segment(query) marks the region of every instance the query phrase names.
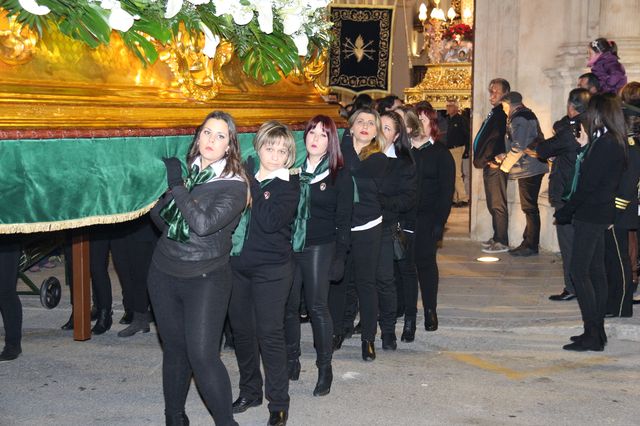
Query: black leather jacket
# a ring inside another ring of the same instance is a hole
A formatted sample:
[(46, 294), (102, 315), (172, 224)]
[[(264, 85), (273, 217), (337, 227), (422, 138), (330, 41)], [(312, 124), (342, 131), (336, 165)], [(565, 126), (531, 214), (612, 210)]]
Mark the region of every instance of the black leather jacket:
[[(190, 193), (182, 186), (174, 187), (172, 191), (163, 197), (151, 211), (151, 217), (162, 232), (155, 251), (161, 251), (162, 257), (178, 263), (185, 262), (198, 262), (210, 260), (217, 266), (227, 263), (231, 249), (231, 235), (238, 223), (241, 213), (245, 207), (247, 196), (247, 186), (245, 182), (237, 180), (216, 180), (194, 187)], [(174, 198), (177, 205), (189, 225), (190, 231), (189, 239), (185, 244), (167, 238), (167, 223), (159, 216), (160, 210)]]

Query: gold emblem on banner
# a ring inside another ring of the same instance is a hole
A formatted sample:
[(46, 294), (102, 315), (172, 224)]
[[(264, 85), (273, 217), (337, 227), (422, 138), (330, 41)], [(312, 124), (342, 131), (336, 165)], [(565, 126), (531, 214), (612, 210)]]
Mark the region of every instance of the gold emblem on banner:
[(354, 44), (348, 37), (344, 43), (343, 52), (347, 54), (345, 55), (346, 60), (354, 55), (358, 64), (365, 57), (370, 60), (374, 60), (374, 57), (369, 54), (375, 53), (375, 49), (370, 49), (369, 47), (373, 42), (373, 40), (365, 43), (362, 35), (358, 35)]

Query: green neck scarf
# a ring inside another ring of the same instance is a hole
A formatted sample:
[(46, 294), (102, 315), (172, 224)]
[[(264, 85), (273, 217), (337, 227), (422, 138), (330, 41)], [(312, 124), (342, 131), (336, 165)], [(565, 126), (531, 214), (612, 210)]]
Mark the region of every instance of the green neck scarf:
[[(174, 199), (161, 210), (160, 215), (169, 226), (167, 238), (183, 243), (188, 242), (190, 232), (189, 227), (182, 213), (179, 209)], [(207, 182), (216, 175), (212, 167), (207, 167), (204, 171), (199, 171), (199, 166), (193, 163), (190, 173), (186, 180), (184, 185), (189, 192), (197, 185)]]
[(568, 202), (576, 191), (581, 171), (581, 165), (583, 161), (585, 156), (590, 149), (592, 144), (590, 142), (577, 156), (574, 169), (574, 173), (571, 184), (570, 189), (566, 190), (562, 197), (562, 201)]
[[(238, 225), (234, 231), (232, 235), (232, 249), (230, 253), (231, 256), (238, 256), (242, 251), (244, 244), (247, 239), (249, 235), (249, 226), (251, 218), (251, 209), (248, 205), (241, 215)], [(266, 179), (259, 183), (261, 189), (267, 185), (275, 179), (272, 178), (270, 179)]]
[(320, 162), (312, 174), (301, 169), (300, 176), (300, 195), (296, 218), (293, 224), (293, 235), (292, 242), (294, 252), (300, 252), (304, 249), (306, 238), (306, 229), (307, 222), (310, 217), (310, 182), (316, 177), (328, 170), (329, 166), (329, 160), (327, 155)]

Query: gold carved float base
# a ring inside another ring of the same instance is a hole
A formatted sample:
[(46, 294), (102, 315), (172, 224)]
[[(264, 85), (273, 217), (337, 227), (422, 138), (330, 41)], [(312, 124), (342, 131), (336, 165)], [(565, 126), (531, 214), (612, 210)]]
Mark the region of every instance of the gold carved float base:
[(256, 126), (272, 118), (290, 124), (303, 123), (319, 112), (339, 120), (337, 106), (325, 104), (321, 94), (326, 88), (317, 83), (325, 67), (321, 58), (308, 64), (303, 75), (294, 75), (274, 85), (264, 86), (244, 75), (240, 64), (232, 58), (232, 47), (224, 42), (219, 45), (215, 58), (209, 60), (193, 48), (199, 44), (184, 37), (161, 50), (161, 60), (146, 68), (126, 49), (118, 36), (114, 33), (108, 46), (92, 49), (53, 30), (47, 32), (40, 41), (36, 34), (8, 19), (0, 12), (0, 125), (0, 129), (151, 128), (195, 127), (211, 110), (220, 109), (232, 114), (240, 126)]
[(472, 80), (472, 63), (442, 63), (440, 64), (429, 64), (424, 79), (417, 86), (404, 90), (405, 98), (405, 102), (413, 104), (425, 100), (431, 103), (435, 109), (445, 109), (446, 105), (448, 99), (456, 99), (459, 103), (460, 108), (471, 108)]

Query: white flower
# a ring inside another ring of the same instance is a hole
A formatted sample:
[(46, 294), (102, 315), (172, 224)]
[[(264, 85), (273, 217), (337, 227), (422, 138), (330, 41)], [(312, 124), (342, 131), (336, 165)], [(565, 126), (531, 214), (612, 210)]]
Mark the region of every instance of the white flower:
[(295, 13), (298, 12), (294, 10), (293, 13), (286, 12), (280, 15), (283, 21), (283, 32), (288, 35), (292, 35), (300, 30), (303, 24), (303, 17), (301, 13)]
[(48, 7), (37, 4), (35, 0), (19, 0), (19, 3), (22, 8), (28, 12), (35, 15), (45, 15), (51, 11)]
[(263, 33), (267, 34), (271, 34), (273, 31), (273, 15), (272, 6), (270, 2), (257, 0), (259, 1), (254, 1), (254, 4), (258, 13), (258, 21), (260, 29)]
[(298, 55), (301, 56), (306, 56), (308, 53), (308, 44), (309, 42), (306, 34), (302, 32), (301, 33), (297, 33), (292, 37), (295, 44), (298, 50)]
[(170, 19), (176, 16), (180, 11), (183, 5), (183, 0), (168, 0), (164, 17), (166, 19)]
[(200, 26), (205, 36), (205, 45), (201, 52), (210, 58), (214, 58), (218, 44), (220, 43), (220, 38), (218, 35), (214, 35), (210, 29), (203, 23), (201, 21)]
[(115, 0), (101, 0), (101, 2), (100, 7), (107, 10), (111, 10), (119, 1)]
[(128, 31), (133, 25), (135, 19), (139, 19), (139, 16), (134, 16), (122, 9), (120, 2), (116, 1), (111, 10), (111, 13), (108, 20), (108, 25), (113, 29), (118, 30), (124, 32)]
[(190, 3), (197, 6), (198, 5), (206, 4), (210, 2), (210, 0), (188, 0)]
[(234, 21), (237, 25), (245, 25), (249, 23), (253, 18), (253, 11), (249, 8), (238, 6), (231, 13), (233, 17)]
[(238, 25), (247, 25), (253, 18), (253, 9), (249, 6), (244, 6), (237, 0), (215, 0), (215, 16), (228, 15), (232, 15), (234, 22)]

